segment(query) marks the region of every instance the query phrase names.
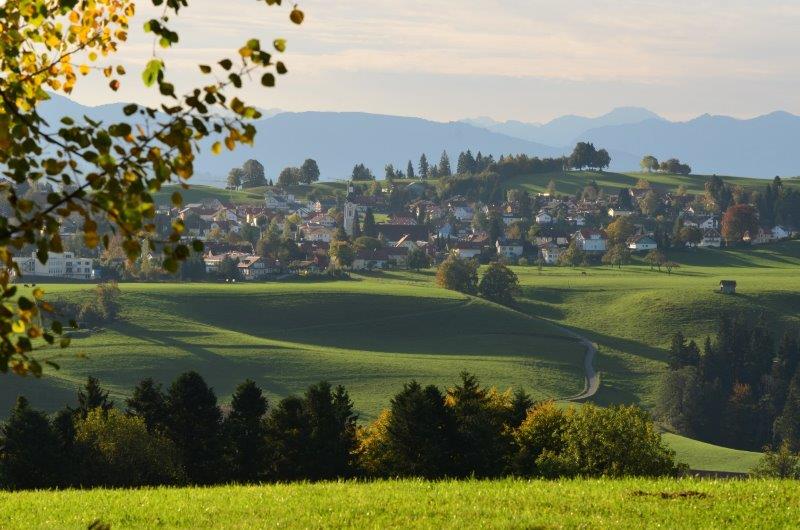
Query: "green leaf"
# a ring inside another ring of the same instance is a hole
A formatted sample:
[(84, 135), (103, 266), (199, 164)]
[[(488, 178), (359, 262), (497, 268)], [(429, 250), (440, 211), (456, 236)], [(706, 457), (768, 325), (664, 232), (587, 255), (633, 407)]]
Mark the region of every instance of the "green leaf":
[(286, 50), (286, 40), (284, 39), (275, 39), (274, 43), (273, 43), (276, 50), (282, 53)]
[(130, 116), (136, 112), (138, 108), (139, 107), (135, 104), (128, 104), (130, 105), (126, 105), (123, 109), (123, 113), (127, 116)]
[(164, 66), (163, 62), (159, 59), (151, 59), (148, 63), (142, 74), (142, 78), (144, 82), (145, 86), (149, 87), (153, 85), (158, 79), (162, 72)]

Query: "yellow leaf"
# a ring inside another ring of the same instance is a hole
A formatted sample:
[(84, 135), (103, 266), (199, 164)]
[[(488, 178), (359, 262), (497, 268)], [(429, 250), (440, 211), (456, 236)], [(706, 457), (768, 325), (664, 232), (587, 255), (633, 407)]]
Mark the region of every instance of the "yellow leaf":
[(24, 333), (26, 328), (25, 323), (21, 321), (15, 321), (12, 325), (12, 331), (19, 334)]
[(41, 299), (44, 295), (44, 290), (38, 287), (34, 289), (32, 295), (37, 299)]
[(83, 64), (79, 66), (79, 71), (83, 76), (88, 75), (90, 69), (87, 65)]
[(212, 153), (216, 155), (219, 155), (221, 151), (222, 147), (221, 143), (218, 141), (212, 145)]

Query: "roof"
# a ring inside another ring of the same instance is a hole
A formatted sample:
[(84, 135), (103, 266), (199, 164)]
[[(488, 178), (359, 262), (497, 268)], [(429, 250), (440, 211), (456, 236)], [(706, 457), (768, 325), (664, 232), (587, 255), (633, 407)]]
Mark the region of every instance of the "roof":
[(369, 250), (363, 250), (356, 253), (355, 259), (367, 261), (383, 261), (400, 257), (405, 257), (408, 253), (408, 249), (404, 247), (399, 248), (384, 248), (373, 251)]
[(427, 241), (429, 236), (428, 228), (423, 225), (405, 225), (383, 224), (377, 224), (376, 229), (379, 235), (383, 235), (384, 240), (396, 242), (406, 237), (414, 241)]
[(738, 283), (734, 280), (720, 280), (719, 285), (722, 286), (731, 286), (735, 287), (737, 284)]

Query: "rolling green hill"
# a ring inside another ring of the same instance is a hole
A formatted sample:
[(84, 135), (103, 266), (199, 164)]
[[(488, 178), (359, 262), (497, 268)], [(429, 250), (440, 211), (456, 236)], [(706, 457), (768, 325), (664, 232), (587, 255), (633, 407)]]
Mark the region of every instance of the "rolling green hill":
[[(363, 419), (372, 419), (404, 383), (413, 378), (425, 383), (453, 384), (462, 369), (474, 372), (489, 385), (524, 387), (538, 399), (576, 394), (583, 387), (583, 347), (553, 325), (477, 299), (425, 285), (364, 279), (357, 281), (274, 284), (122, 284), (123, 319), (105, 330), (77, 340), (67, 353), (55, 352), (62, 367), (39, 381), (10, 378), (0, 392), (1, 408), (8, 410), (17, 394), (24, 391), (35, 405), (52, 410), (74, 400), (74, 388), (90, 374), (95, 375), (118, 396), (130, 391), (134, 383), (147, 376), (168, 382), (181, 372), (192, 369), (202, 374), (225, 400), (245, 377), (256, 380), (273, 400), (304, 390), (310, 384), (324, 379), (347, 386)], [(46, 286), (52, 296), (78, 298), (86, 286)]]
[(634, 528), (794, 528), (800, 515), (800, 484), (796, 481), (721, 481), (686, 479), (676, 480), (662, 479), (532, 481), (510, 480), (492, 481), (396, 481), (315, 483), (201, 488), (167, 488), (128, 490), (101, 490), (1, 493), (0, 498), (0, 526), (6, 529), (84, 528), (97, 519), (114, 528), (148, 529), (157, 527), (178, 528), (389, 528)]
[[(619, 189), (634, 187), (640, 179), (648, 180), (654, 188), (665, 191), (676, 190), (679, 186), (683, 185), (689, 193), (703, 193), (705, 182), (709, 176), (703, 175), (675, 175), (655, 173), (624, 173), (585, 171), (566, 171), (568, 172), (549, 173), (521, 176), (510, 179), (505, 182), (505, 189), (521, 188), (533, 193), (545, 192), (551, 179), (555, 181), (557, 193), (572, 195), (580, 191), (593, 180), (607, 193), (616, 193)], [(770, 181), (764, 179), (722, 176), (723, 180), (733, 185), (737, 185), (747, 188), (760, 188)], [(800, 179), (785, 179), (786, 185), (800, 187)]]

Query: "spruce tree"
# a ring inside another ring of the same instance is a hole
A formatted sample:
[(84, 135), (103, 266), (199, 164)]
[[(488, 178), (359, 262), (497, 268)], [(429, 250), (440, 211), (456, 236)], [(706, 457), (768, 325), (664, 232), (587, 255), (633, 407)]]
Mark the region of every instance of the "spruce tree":
[(85, 385), (78, 393), (78, 406), (77, 413), (81, 419), (85, 419), (90, 411), (100, 407), (103, 411), (107, 411), (114, 407), (114, 402), (109, 399), (109, 392), (105, 390), (101, 387), (97, 378), (89, 376)]
[(792, 451), (796, 452), (800, 451), (800, 368), (795, 373), (791, 380), (782, 412), (775, 421), (774, 431), (776, 441), (788, 444)]
[(166, 397), (161, 389), (161, 385), (156, 383), (152, 378), (146, 378), (138, 383), (134, 389), (131, 397), (126, 400), (126, 410), (128, 414), (142, 417), (149, 432), (166, 429), (167, 413)]
[(328, 382), (324, 381), (310, 387), (306, 392), (303, 401), (304, 415), (308, 424), (309, 436), (304, 458), (308, 472), (307, 477), (313, 480), (344, 478), (352, 473), (351, 456), (356, 446), (356, 418), (352, 410), (352, 403), (343, 387), (337, 387), (335, 394)]
[(185, 470), (190, 481), (195, 484), (210, 484), (219, 481), (222, 470), (221, 449), (221, 430), (222, 414), (217, 404), (216, 395), (199, 374), (192, 371), (183, 374), (176, 379), (169, 388), (167, 399), (168, 423), (167, 434), (175, 444), (181, 454)]
[(414, 179), (415, 177), (414, 168), (412, 163), (410, 159), (407, 164), (406, 177), (409, 179)]
[(58, 435), (52, 427), (45, 414), (30, 407), (28, 401), (23, 397), (18, 397), (14, 408), (2, 429), (2, 458), (0, 458), (0, 484), (7, 489), (41, 489), (58, 487), (61, 483), (60, 470), (62, 466), (62, 457)]
[(352, 238), (354, 241), (359, 238), (362, 234), (358, 211), (357, 210), (354, 214), (352, 233)]
[(533, 407), (534, 403), (531, 397), (524, 389), (518, 388), (513, 393), (509, 424), (512, 427), (516, 428), (520, 426), (527, 416), (529, 410)]
[(238, 386), (232, 398), (231, 411), (224, 423), (224, 428), (226, 443), (226, 457), (230, 478), (236, 482), (245, 483), (255, 482), (265, 477), (267, 452), (265, 416), (268, 408), (268, 403), (261, 390), (252, 380), (248, 380)]
[(268, 418), (266, 436), (269, 449), (268, 467), (269, 478), (273, 480), (287, 481), (305, 479), (308, 475), (308, 468), (306, 460), (308, 441), (310, 435), (308, 422), (305, 414), (303, 400), (295, 396), (290, 396), (282, 400), (271, 411)]
[(448, 176), (452, 174), (449, 157), (446, 151), (443, 151), (438, 166), (438, 176)]
[(364, 221), (363, 225), (362, 230), (363, 235), (369, 237), (376, 238), (378, 234), (374, 217), (372, 210), (368, 208), (365, 213)]
[(454, 418), (451, 411), (445, 406), (444, 397), (438, 388), (432, 385), (424, 388), (415, 380), (404, 385), (403, 390), (392, 399), (389, 419), (386, 426), (387, 436), (387, 446), (390, 474), (400, 476), (409, 476), (435, 478), (452, 474), (454, 467), (454, 454), (457, 448), (457, 434)]
[(419, 174), (421, 179), (427, 179), (429, 175), (429, 166), (427, 158), (425, 154), (423, 153), (420, 158), (418, 169), (419, 169)]

